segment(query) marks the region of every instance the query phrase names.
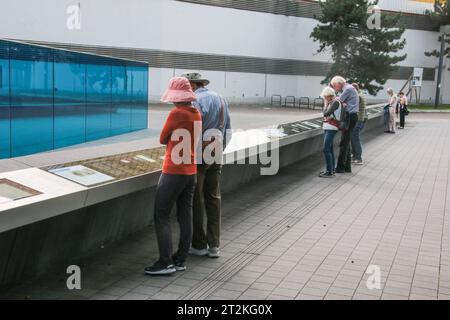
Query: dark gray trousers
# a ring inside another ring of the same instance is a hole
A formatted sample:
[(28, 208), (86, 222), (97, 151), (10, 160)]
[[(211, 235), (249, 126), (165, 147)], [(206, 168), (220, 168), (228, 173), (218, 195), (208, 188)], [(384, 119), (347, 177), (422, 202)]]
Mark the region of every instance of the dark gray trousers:
[(177, 218), (180, 229), (180, 238), (177, 252), (173, 256), (177, 261), (184, 262), (187, 258), (188, 252), (191, 244), (192, 234), (192, 218), (193, 198), (196, 185), (196, 175), (181, 175), (161, 174), (157, 187), (155, 199), (155, 203), (154, 218), (160, 256), (160, 262), (168, 265), (173, 263), (172, 255), (173, 254), (172, 237), (172, 231), (171, 227), (170, 214), (175, 203), (177, 210)]
[[(220, 181), (222, 165), (218, 164), (208, 165), (200, 164), (198, 165), (197, 184), (194, 197), (193, 226), (193, 232), (192, 247), (200, 250), (205, 249), (209, 246), (211, 248), (220, 246), (221, 218), (221, 202)], [(206, 216), (206, 232), (205, 234), (204, 222)]]

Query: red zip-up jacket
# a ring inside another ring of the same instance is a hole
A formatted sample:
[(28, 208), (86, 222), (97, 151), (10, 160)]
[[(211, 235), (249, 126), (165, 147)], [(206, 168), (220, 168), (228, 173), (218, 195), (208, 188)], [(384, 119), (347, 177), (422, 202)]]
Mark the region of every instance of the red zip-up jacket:
[[(169, 114), (160, 135), (160, 143), (167, 146), (164, 158), (163, 167), (163, 173), (167, 174), (188, 175), (195, 175), (197, 172), (197, 167), (195, 161), (197, 145), (201, 136), (202, 121), (200, 112), (194, 107), (189, 105), (184, 106), (176, 106)], [(183, 142), (183, 137), (179, 137), (174, 142), (171, 138), (173, 133), (178, 129), (184, 129), (188, 131), (190, 135), (189, 148), (189, 156), (183, 157), (183, 151), (187, 150), (187, 148), (180, 151), (178, 156), (182, 159), (185, 158), (189, 160), (183, 161), (179, 164), (174, 162), (172, 159), (172, 152), (175, 146)], [(194, 125), (196, 122), (200, 129), (198, 133), (200, 137), (194, 137)]]

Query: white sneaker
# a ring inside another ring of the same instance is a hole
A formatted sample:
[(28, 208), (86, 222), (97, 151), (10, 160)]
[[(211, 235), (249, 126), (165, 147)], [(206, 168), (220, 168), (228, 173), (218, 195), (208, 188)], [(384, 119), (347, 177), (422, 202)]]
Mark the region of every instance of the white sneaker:
[(217, 247), (211, 247), (213, 248), (209, 248), (208, 253), (208, 257), (211, 258), (219, 258), (220, 256), (220, 249)]
[(189, 254), (199, 256), (205, 256), (209, 254), (209, 253), (208, 249), (204, 248), (206, 249), (196, 249), (192, 247), (190, 247), (189, 252)]

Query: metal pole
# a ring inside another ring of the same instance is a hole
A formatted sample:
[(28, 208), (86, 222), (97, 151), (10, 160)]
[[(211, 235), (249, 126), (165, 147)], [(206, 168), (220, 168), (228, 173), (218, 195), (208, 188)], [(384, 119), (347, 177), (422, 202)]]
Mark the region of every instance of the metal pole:
[(445, 33), (441, 33), (441, 45), (439, 61), (438, 73), (437, 82), (436, 92), (435, 103), (435, 109), (437, 109), (439, 105), (440, 101), (440, 93), (442, 78), (442, 74), (443, 66), (445, 51)]

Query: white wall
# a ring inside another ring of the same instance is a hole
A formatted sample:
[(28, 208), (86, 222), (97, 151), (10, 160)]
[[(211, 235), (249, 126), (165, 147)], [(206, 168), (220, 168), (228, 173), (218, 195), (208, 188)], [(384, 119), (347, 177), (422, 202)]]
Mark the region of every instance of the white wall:
[[(290, 17), (210, 6), (206, 6), (167, 0), (132, 0), (122, 1), (100, 0), (42, 0), (38, 1), (22, 0), (3, 1), (0, 13), (0, 37), (44, 41), (106, 46), (141, 48), (272, 58), (296, 59), (329, 62), (331, 57), (327, 54), (316, 55), (317, 45), (308, 37), (317, 22), (313, 19)], [(316, 97), (320, 91), (320, 77), (307, 77), (268, 75), (258, 74), (251, 74), (216, 72), (205, 73), (223, 94), (230, 98), (245, 101), (253, 101), (275, 94)], [(406, 30), (407, 45), (404, 51), (409, 56), (400, 66), (433, 67), (438, 63), (435, 58), (426, 57), (422, 52), (426, 49), (438, 48), (437, 33), (414, 30)], [(174, 71), (170, 69), (151, 69), (149, 82), (152, 99), (158, 96)], [(69, 30), (66, 26), (67, 16), (67, 6), (81, 3), (81, 30)], [(433, 84), (425, 84), (423, 96), (433, 96), (431, 89)], [(204, 27), (201, 33), (195, 35), (191, 33), (199, 25)], [(404, 81), (393, 81), (392, 86), (400, 89)], [(446, 81), (446, 88), (450, 88), (450, 81)]]
[[(16, 0), (2, 2), (0, 37), (99, 45), (158, 49), (195, 52), (240, 55), (275, 58), (305, 59), (327, 61), (328, 57), (313, 57), (310, 53), (312, 47), (317, 48), (309, 38), (309, 33), (303, 31), (311, 30), (315, 24), (314, 20), (223, 8), (219, 7), (199, 5), (168, 0), (135, 0), (121, 1), (99, 0), (42, 0), (38, 1)], [(81, 3), (81, 30), (69, 30), (66, 26), (67, 15), (66, 10), (68, 5)], [(199, 22), (204, 28), (200, 37), (190, 33)]]
[[(292, 17), (194, 4), (167, 0), (135, 0), (121, 1), (99, 0), (42, 0), (38, 1), (17, 0), (2, 2), (0, 37), (84, 44), (157, 49), (232, 55), (324, 61), (329, 61), (330, 57), (326, 54), (314, 55), (318, 47), (309, 36), (317, 22), (312, 19)], [(408, 30), (406, 34), (409, 41), (405, 50), (410, 55), (403, 65), (426, 66), (430, 64), (430, 60), (422, 54), (425, 48), (437, 48), (438, 44), (432, 40), (433, 32)], [(81, 3), (81, 30), (69, 30), (66, 26), (67, 15), (66, 10), (68, 5)], [(190, 33), (198, 21), (205, 27), (198, 36)], [(190, 20), (197, 21), (193, 26)]]
[(385, 10), (394, 11), (406, 12), (410, 13), (421, 14), (428, 10), (433, 10), (433, 3), (428, 2), (421, 0), (380, 0), (378, 5), (379, 5), (381, 9)]

